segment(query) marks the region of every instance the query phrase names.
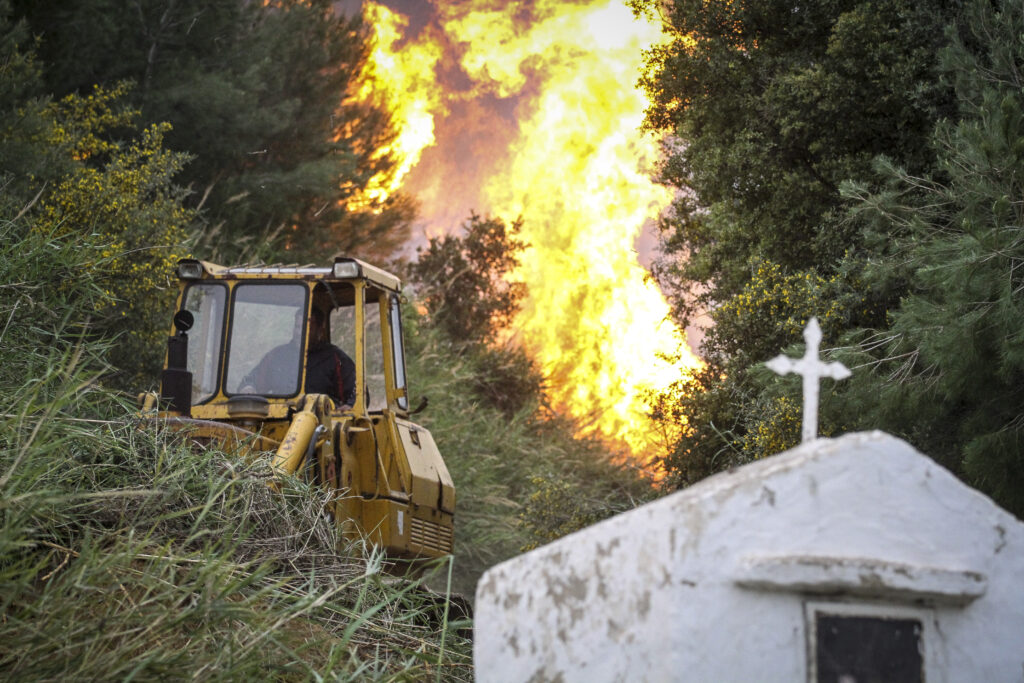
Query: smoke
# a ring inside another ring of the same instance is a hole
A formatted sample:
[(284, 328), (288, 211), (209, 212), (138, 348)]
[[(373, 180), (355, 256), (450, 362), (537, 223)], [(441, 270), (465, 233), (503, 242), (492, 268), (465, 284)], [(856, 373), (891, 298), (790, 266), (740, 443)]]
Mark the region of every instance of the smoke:
[[(402, 189), (418, 199), (421, 209), (417, 245), (425, 242), (426, 237), (456, 232), (472, 211), (487, 214), (493, 210), (483, 192), (483, 183), (513, 161), (510, 147), (520, 133), (517, 122), (540, 93), (545, 59), (538, 55), (516, 64), (517, 73), (511, 80), (489, 72), (489, 64), (476, 59), (477, 71), (471, 78), (462, 63), (471, 47), (467, 41), (456, 40), (444, 26), (465, 22), (470, 15), (490, 12), (502, 16), (505, 30), (513, 36), (527, 33), (532, 26), (551, 19), (571, 6), (586, 7), (594, 2), (559, 0), (555, 2), (491, 0), (466, 0), (451, 2), (432, 0), (382, 0), (378, 3), (407, 19), (402, 38), (393, 47), (397, 49), (423, 41), (440, 47), (440, 60), (432, 67), (438, 91), (444, 93), (445, 107), (434, 112), (434, 141), (420, 152), (420, 158), (403, 181)], [(633, 246), (641, 265), (648, 268), (657, 256), (658, 242), (655, 216), (645, 219)], [(363, 0), (345, 0), (337, 4), (347, 11), (358, 11), (364, 6)], [(617, 87), (632, 88), (639, 74), (631, 73)], [(562, 50), (548, 60), (573, 58)], [(620, 27), (605, 26), (608, 33)], [(509, 88), (508, 80), (515, 81), (515, 88)], [(497, 34), (495, 42), (505, 34)]]
[[(437, 89), (443, 96), (443, 107), (434, 108), (433, 142), (420, 151), (419, 160), (403, 181), (402, 189), (416, 198), (420, 205), (419, 238), (412, 249), (424, 243), (427, 237), (455, 233), (473, 211), (486, 214), (492, 211), (483, 194), (483, 180), (493, 176), (508, 159), (508, 148), (517, 135), (516, 112), (520, 99), (530, 91), (502, 97), (472, 79), (461, 64), (467, 45), (455, 41), (442, 25), (443, 17), (434, 3), (421, 0), (389, 0), (379, 3), (408, 19), (403, 38), (395, 47), (400, 50), (410, 45), (429, 43), (440, 48), (440, 57), (432, 67)], [(449, 6), (448, 13), (460, 10), (460, 4)]]

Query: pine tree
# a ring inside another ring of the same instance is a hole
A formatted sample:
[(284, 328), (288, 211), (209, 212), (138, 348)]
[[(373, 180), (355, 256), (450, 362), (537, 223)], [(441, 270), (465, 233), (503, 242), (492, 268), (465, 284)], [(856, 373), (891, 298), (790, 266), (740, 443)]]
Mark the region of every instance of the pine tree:
[(171, 149), (193, 155), (179, 180), (191, 189), (190, 206), (201, 209), (204, 222), (199, 250), (231, 261), (242, 253), (270, 258), (307, 259), (344, 251), (369, 258), (388, 255), (404, 240), (414, 207), (401, 195), (377, 202), (353, 202), (373, 176), (393, 171), (393, 160), (377, 153), (392, 135), (386, 113), (355, 101), (353, 89), (367, 51), (366, 34), (359, 18), (339, 15), (330, 0), (279, 0), (256, 3), (243, 0), (88, 0), (72, 3), (47, 0), (15, 0), (15, 7), (40, 37), (40, 55), (47, 65), (47, 85), (57, 98), (69, 93), (88, 94), (96, 84), (109, 87), (126, 80), (135, 84), (129, 96), (141, 113), (141, 124), (171, 123), (165, 142)]
[[(635, 10), (661, 14), (673, 40), (651, 51), (642, 81), (652, 101), (646, 125), (679, 141), (669, 145), (661, 179), (681, 193), (662, 226), (665, 258), (655, 269), (660, 281), (672, 291), (678, 320), (685, 325), (705, 313), (712, 321), (700, 349), (709, 369), (661, 397), (658, 412), (667, 419), (685, 419), (689, 428), (665, 462), (671, 479), (681, 485), (714, 471), (769, 454), (797, 442), (799, 431), (792, 407), (778, 401), (793, 390), (788, 381), (758, 370), (759, 364), (800, 339), (801, 329), (812, 314), (822, 319), (826, 339), (836, 339), (843, 330), (882, 323), (888, 310), (898, 304), (901, 282), (865, 290), (864, 271), (873, 256), (859, 221), (848, 216), (838, 187), (847, 178), (871, 178), (873, 158), (886, 153), (917, 174), (929, 171), (935, 160), (927, 141), (935, 121), (950, 109), (949, 89), (938, 81), (934, 56), (945, 40), (943, 30), (953, 2), (832, 0), (810, 4), (775, 0), (752, 3), (694, 0), (633, 0)], [(824, 433), (840, 426), (825, 423)]]
[(1018, 2), (972, 1), (957, 25), (953, 43), (942, 55), (942, 64), (956, 88), (959, 118), (938, 125), (933, 139), (940, 161), (940, 171), (925, 179), (889, 163), (882, 165), (890, 180), (887, 191), (872, 193), (862, 185), (848, 185), (847, 191), (881, 231), (898, 237), (886, 259), (873, 269), (874, 278), (884, 280), (899, 270), (909, 281), (909, 291), (887, 328), (863, 330), (859, 336), (864, 367), (839, 409), (858, 408), (867, 426), (882, 427), (908, 438), (1019, 516), (1024, 516), (1024, 200), (1024, 42), (1024, 7)]

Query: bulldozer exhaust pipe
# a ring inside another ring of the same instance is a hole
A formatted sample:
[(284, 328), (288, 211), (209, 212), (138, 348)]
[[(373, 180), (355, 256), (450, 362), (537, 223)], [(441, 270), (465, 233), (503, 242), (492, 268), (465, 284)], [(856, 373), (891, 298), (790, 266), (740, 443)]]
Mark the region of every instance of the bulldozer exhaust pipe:
[(175, 335), (168, 338), (167, 365), (161, 376), (161, 402), (167, 405), (169, 410), (188, 415), (191, 409), (192, 373), (187, 369), (188, 357), (188, 340), (187, 333), (194, 323), (194, 317), (189, 311), (182, 309), (174, 317)]

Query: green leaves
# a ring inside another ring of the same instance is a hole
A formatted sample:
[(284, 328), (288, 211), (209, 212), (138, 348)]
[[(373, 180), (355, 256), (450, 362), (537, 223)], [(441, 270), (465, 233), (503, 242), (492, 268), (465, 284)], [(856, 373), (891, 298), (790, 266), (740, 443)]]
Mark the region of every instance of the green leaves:
[[(660, 278), (677, 292), (674, 310), (684, 324), (705, 315), (711, 320), (701, 349), (709, 372), (662, 398), (688, 419), (688, 429), (666, 461), (680, 483), (765, 454), (790, 442), (790, 414), (780, 406), (779, 379), (755, 371), (758, 364), (798, 340), (809, 315), (822, 316), (829, 341), (854, 327), (884, 323), (887, 310), (898, 303), (905, 278), (871, 279), (874, 248), (888, 249), (888, 227), (868, 233), (864, 214), (847, 215), (839, 188), (847, 179), (862, 180), (874, 191), (873, 158), (884, 153), (917, 173), (934, 163), (927, 136), (951, 98), (937, 77), (934, 54), (943, 45), (946, 2), (838, 0), (797, 6), (783, 1), (744, 3), (675, 0), (665, 10), (675, 38), (671, 45), (651, 51), (642, 82), (652, 100), (646, 125), (678, 140), (663, 168), (663, 180), (680, 189), (680, 198), (662, 224), (666, 257), (656, 268)], [(655, 11), (665, 4), (637, 1), (634, 6)]]
[(18, 13), (40, 37), (39, 54), (47, 64), (46, 83), (57, 97), (129, 80), (136, 84), (128, 98), (141, 113), (143, 127), (168, 121), (172, 126), (165, 136), (167, 148), (193, 156), (177, 180), (192, 191), (187, 206), (198, 209), (199, 251), (227, 262), (245, 258), (271, 258), (288, 249), (289, 259), (318, 258), (324, 253), (352, 252), (368, 258), (389, 256), (404, 237), (413, 212), (407, 199), (399, 196), (372, 202), (352, 202), (374, 177), (394, 172), (394, 159), (377, 153), (393, 135), (385, 113), (354, 98), (367, 49), (366, 34), (359, 18), (340, 15), (328, 0), (257, 3), (234, 0), (212, 3), (195, 0), (91, 0), (53, 8), (49, 3), (16, 2)]
[[(713, 322), (703, 346), (710, 370), (662, 399), (662, 413), (672, 419), (689, 418), (688, 431), (665, 459), (672, 479), (680, 486), (725, 466), (760, 457), (792, 442), (785, 382), (756, 370), (759, 362), (796, 338), (796, 321), (813, 313), (826, 316), (826, 339), (843, 340), (839, 354), (855, 374), (823, 404), (824, 429), (883, 428), (904, 437), (1018, 514), (1024, 513), (1024, 463), (1019, 456), (1024, 435), (1024, 201), (1024, 87), (1019, 66), (1024, 62), (1024, 12), (1018, 3), (969, 2), (955, 18), (943, 3), (892, 2), (827, 2), (801, 17), (784, 18), (781, 3), (707, 8), (684, 1), (674, 3), (673, 21), (693, 39), (692, 46), (655, 52), (645, 82), (656, 100), (649, 123), (682, 136), (688, 144), (665, 164), (666, 179), (689, 192), (665, 226), (669, 251), (687, 259), (661, 265), (661, 272), (698, 295), (676, 303), (683, 315), (707, 310)], [(717, 68), (726, 76), (699, 88)], [(718, 89), (727, 78), (732, 92), (727, 96)], [(934, 53), (940, 52), (942, 72), (935, 71)]]
[(421, 289), (421, 297), (429, 313), (454, 339), (470, 343), (485, 342), (494, 338), (496, 332), (506, 327), (519, 309), (519, 301), (524, 293), (524, 284), (506, 280), (519, 264), (519, 255), (525, 245), (518, 237), (521, 220), (508, 226), (499, 218), (485, 218), (473, 214), (464, 226), (465, 236), (432, 237), (426, 249), (419, 249), (417, 262), (410, 266), (412, 276)]
[[(899, 308), (890, 312), (889, 343), (871, 350), (862, 343), (870, 372), (857, 375), (845, 402), (862, 404), (869, 393), (876, 398), (863, 424), (887, 429), (910, 439), (917, 447), (941, 461), (1017, 515), (1024, 513), (1024, 462), (1019, 458), (1024, 431), (1019, 417), (1024, 409), (1024, 355), (1020, 351), (1024, 326), (1024, 207), (1018, 199), (1024, 190), (1024, 161), (1018, 145), (1024, 133), (1019, 66), (1024, 60), (1024, 47), (1018, 39), (1024, 30), (1024, 10), (1012, 2), (1000, 9), (986, 2), (970, 3), (957, 27), (956, 40), (942, 55), (957, 90), (960, 118), (937, 125), (934, 140), (941, 169), (929, 178), (916, 177), (891, 164), (886, 168), (894, 193), (858, 197), (862, 208), (894, 235), (893, 246), (877, 264), (877, 271), (903, 269), (909, 289)], [(917, 407), (910, 416), (901, 408), (908, 403)]]

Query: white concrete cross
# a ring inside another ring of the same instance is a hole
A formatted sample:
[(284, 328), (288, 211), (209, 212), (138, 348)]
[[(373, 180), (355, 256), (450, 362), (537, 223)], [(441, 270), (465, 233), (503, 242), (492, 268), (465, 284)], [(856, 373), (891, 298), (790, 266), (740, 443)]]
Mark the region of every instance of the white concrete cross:
[(822, 363), (819, 359), (819, 347), (823, 336), (816, 317), (812, 317), (808, 322), (803, 334), (806, 344), (805, 355), (799, 359), (793, 359), (781, 354), (766, 362), (766, 366), (778, 374), (783, 375), (793, 372), (803, 376), (803, 406), (802, 443), (810, 442), (817, 438), (819, 383), (820, 378), (829, 377), (838, 380), (848, 378), (852, 372), (839, 362)]

